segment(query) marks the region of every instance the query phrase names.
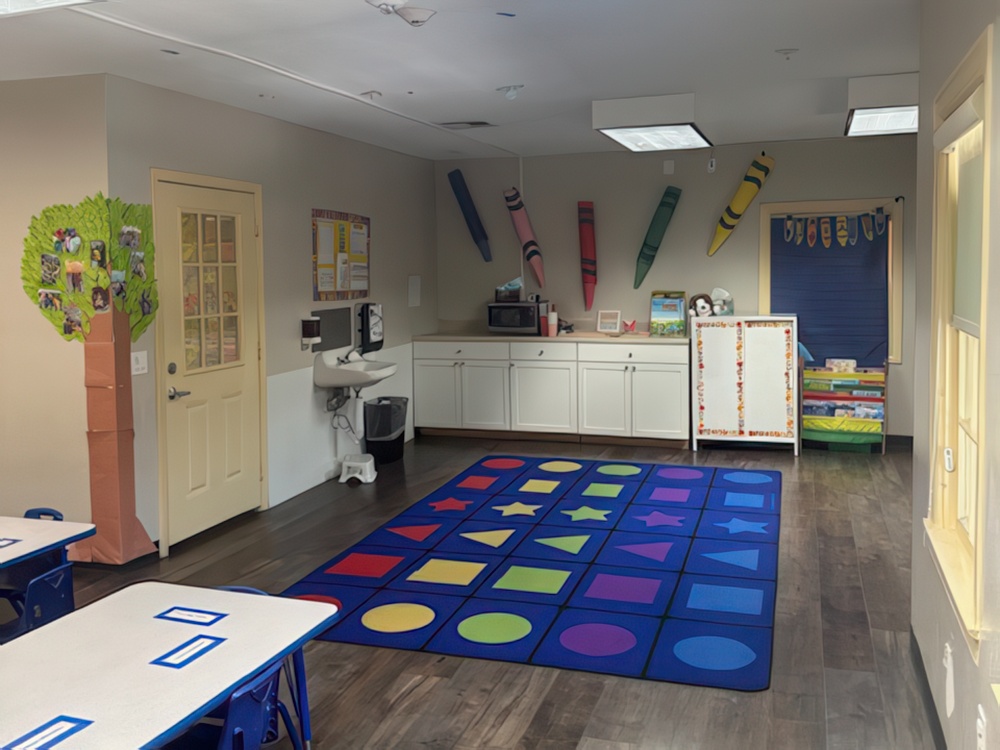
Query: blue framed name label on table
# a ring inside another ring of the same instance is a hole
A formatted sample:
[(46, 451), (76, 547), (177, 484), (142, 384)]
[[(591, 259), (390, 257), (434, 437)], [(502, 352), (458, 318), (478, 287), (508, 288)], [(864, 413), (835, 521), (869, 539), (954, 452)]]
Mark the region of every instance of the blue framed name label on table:
[(0, 538), (0, 549), (11, 546), (22, 541), (23, 540), (11, 538)]
[(227, 639), (203, 635), (191, 639), (150, 662), (150, 664), (178, 669), (183, 668), (223, 643)]
[(211, 626), (228, 616), (228, 613), (223, 613), (196, 609), (185, 607), (175, 606), (153, 617), (159, 619), (168, 620), (204, 626)]
[(0, 750), (46, 750), (55, 746), (93, 723), (89, 720), (62, 715), (3, 746)]

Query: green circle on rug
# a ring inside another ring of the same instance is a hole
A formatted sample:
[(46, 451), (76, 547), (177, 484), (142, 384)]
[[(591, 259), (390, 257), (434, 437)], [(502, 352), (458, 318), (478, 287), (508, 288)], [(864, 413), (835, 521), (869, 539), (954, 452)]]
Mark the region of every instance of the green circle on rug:
[(485, 644), (505, 644), (514, 642), (523, 638), (531, 632), (532, 626), (529, 620), (519, 615), (500, 612), (489, 612), (475, 615), (467, 618), (460, 623), (457, 628), (459, 635), (471, 642)]
[(582, 465), (571, 461), (550, 461), (541, 464), (538, 468), (542, 470), (554, 473), (566, 473), (576, 471), (582, 468)]
[(609, 464), (597, 468), (598, 473), (615, 476), (631, 476), (641, 472), (640, 468), (632, 465), (618, 464)]
[(382, 633), (401, 633), (416, 630), (433, 622), (436, 616), (434, 610), (424, 605), (409, 603), (394, 603), (376, 607), (365, 613), (361, 619), (362, 624), (370, 630)]

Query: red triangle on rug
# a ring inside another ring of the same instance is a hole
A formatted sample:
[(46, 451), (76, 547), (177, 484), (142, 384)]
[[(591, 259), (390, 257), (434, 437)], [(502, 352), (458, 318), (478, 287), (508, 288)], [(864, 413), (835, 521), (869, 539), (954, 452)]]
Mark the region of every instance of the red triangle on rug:
[(387, 528), (386, 530), (414, 541), (423, 541), (436, 531), (441, 528), (441, 524), (427, 524), (429, 525), (410, 526), (391, 528)]

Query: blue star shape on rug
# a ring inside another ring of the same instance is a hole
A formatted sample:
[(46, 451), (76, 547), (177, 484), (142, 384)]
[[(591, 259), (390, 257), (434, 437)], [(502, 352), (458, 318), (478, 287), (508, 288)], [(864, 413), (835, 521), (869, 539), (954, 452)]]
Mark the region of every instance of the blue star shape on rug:
[(727, 529), (731, 535), (744, 532), (758, 534), (767, 534), (766, 530), (767, 522), (751, 522), (736, 518), (734, 518), (726, 523), (715, 523), (716, 526)]

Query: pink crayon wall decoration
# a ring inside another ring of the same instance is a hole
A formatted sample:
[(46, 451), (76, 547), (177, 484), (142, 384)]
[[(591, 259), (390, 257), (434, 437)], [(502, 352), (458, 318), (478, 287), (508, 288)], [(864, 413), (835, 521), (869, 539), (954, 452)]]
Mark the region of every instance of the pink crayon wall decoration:
[(595, 218), (593, 202), (581, 201), (578, 205), (579, 236), (582, 282), (586, 311), (592, 310), (597, 279), (596, 249), (595, 240)]
[(529, 264), (539, 286), (544, 287), (544, 273), (542, 256), (529, 218), (519, 191), (515, 187), (503, 193), (516, 233), (521, 244), (524, 260)]

